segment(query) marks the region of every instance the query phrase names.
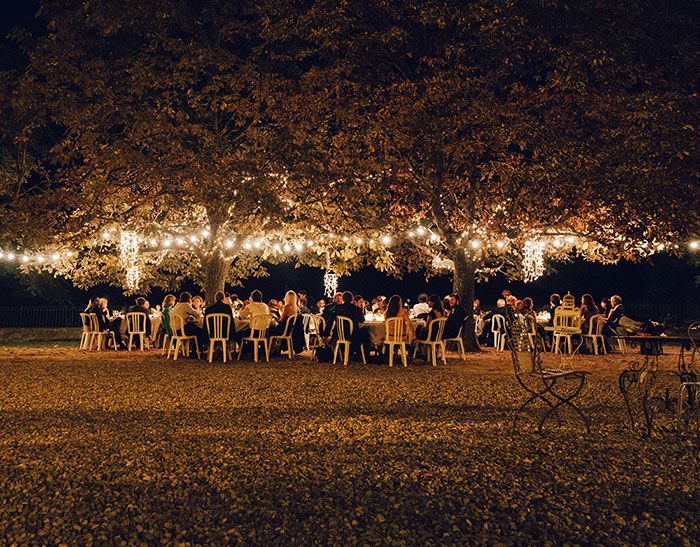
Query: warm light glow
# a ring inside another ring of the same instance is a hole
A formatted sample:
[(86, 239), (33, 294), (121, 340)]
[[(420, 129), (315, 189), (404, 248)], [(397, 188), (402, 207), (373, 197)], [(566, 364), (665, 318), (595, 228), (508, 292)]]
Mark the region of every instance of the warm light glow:
[(163, 242), (163, 246), (167, 248), (171, 246), (172, 245), (172, 241), (169, 239), (165, 239)]
[(387, 235), (383, 235), (382, 237), (381, 235), (380, 242), (384, 245), (388, 245), (390, 244), (392, 240), (391, 236)]
[(45, 261), (45, 257), (41, 255), (40, 255), (36, 257), (37, 262), (42, 263)]
[(477, 249), (481, 248), (482, 244), (480, 240), (471, 240), (470, 243), (471, 248), (473, 249)]
[(149, 243), (153, 247), (157, 246), (158, 243), (157, 239), (152, 238)]
[(52, 260), (55, 261), (59, 260), (60, 256), (58, 253), (56, 253), (52, 255)]
[(361, 238), (357, 238), (356, 241), (355, 241), (357, 245), (362, 245), (363, 243), (363, 239)]
[(422, 226), (417, 229), (417, 231), (418, 235), (422, 236), (425, 235), (426, 231), (426, 229)]
[(67, 254), (68, 257), (71, 258), (75, 255), (74, 254), (72, 251), (68, 251)]
[(179, 246), (183, 246), (185, 244), (185, 240), (182, 238), (177, 238), (175, 241), (175, 243)]
[(11, 261), (15, 259), (15, 255), (12, 253), (8, 253), (7, 255), (7, 259)]
[(561, 240), (562, 239), (556, 238), (553, 242), (554, 247), (559, 248), (563, 245), (563, 244)]
[(700, 249), (700, 241), (696, 240), (693, 240), (689, 242), (689, 248), (692, 250), (696, 250)]
[(225, 246), (228, 250), (229, 249), (233, 247), (233, 241), (229, 240), (226, 240), (225, 242)]
[(496, 242), (496, 247), (499, 249), (503, 249), (505, 246), (505, 242), (500, 240)]
[(29, 257), (27, 255), (23, 255), (21, 258), (22, 262), (26, 262), (25, 263), (29, 261)]
[(194, 234), (189, 237), (190, 242), (195, 243), (197, 242), (197, 238)]
[(297, 242), (297, 243), (294, 244), (294, 247), (297, 252), (299, 252), (303, 250), (303, 246), (302, 244)]
[(208, 237), (210, 234), (209, 230), (207, 229), (206, 229), (202, 231), (202, 237)]
[(284, 245), (284, 251), (287, 253), (291, 252), (291, 247), (288, 243)]
[(568, 244), (573, 244), (576, 242), (576, 238), (573, 236), (567, 236), (565, 239)]

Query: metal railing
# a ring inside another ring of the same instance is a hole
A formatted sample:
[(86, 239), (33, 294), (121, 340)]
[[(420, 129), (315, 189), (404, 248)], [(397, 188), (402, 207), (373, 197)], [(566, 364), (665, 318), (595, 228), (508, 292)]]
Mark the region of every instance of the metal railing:
[(53, 328), (80, 327), (81, 323), (79, 314), (83, 309), (71, 306), (0, 306), (0, 328), (19, 328), (23, 327), (32, 328)]

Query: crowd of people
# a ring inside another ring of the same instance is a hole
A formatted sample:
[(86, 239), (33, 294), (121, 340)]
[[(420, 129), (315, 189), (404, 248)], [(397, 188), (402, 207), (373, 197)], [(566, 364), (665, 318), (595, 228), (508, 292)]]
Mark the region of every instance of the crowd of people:
[[(224, 314), (230, 317), (226, 336), (234, 345), (250, 334), (250, 319), (259, 316), (266, 318), (269, 336), (281, 335), (285, 330), (288, 320), (308, 314), (316, 314), (323, 318), (323, 331), (316, 334), (331, 348), (337, 339), (334, 329), (336, 317), (345, 317), (352, 322), (351, 354), (356, 357), (362, 348), (367, 356), (373, 350), (369, 333), (364, 324), (367, 320), (380, 321), (396, 317), (402, 319), (405, 325), (406, 341), (410, 345), (429, 336), (431, 322), (437, 319), (446, 318), (443, 338), (456, 338), (469, 316), (457, 293), (442, 298), (436, 294), (421, 293), (411, 308), (398, 294), (387, 298), (379, 295), (367, 302), (362, 295), (349, 292), (338, 292), (328, 301), (320, 299), (311, 307), (306, 291), (287, 291), (281, 300), (272, 299), (265, 302), (261, 291), (255, 289), (246, 300), (241, 300), (238, 295), (218, 291), (210, 302), (206, 302), (203, 294), (182, 293), (178, 296), (167, 294), (162, 303), (154, 309), (144, 297), (136, 298), (133, 305), (127, 307), (119, 313), (110, 314), (107, 298), (94, 297), (85, 311), (96, 315), (100, 331), (114, 331), (118, 348), (125, 348), (125, 335), (128, 329), (125, 313), (140, 313), (146, 315), (145, 335), (153, 345), (165, 336), (173, 337), (173, 316), (181, 317), (185, 335), (196, 337), (199, 350), (205, 350), (210, 343), (206, 317), (212, 314)], [(502, 323), (493, 320), (498, 315), (508, 318), (516, 314), (531, 318), (547, 344), (551, 344), (551, 332), (543, 326), (553, 326), (555, 311), (563, 302), (559, 294), (551, 294), (548, 305), (538, 311), (548, 315), (546, 323), (536, 321), (537, 311), (532, 297), (519, 299), (506, 289), (490, 311), (483, 308), (479, 299), (475, 299), (472, 312), (477, 336), (481, 344), (488, 345)], [(587, 332), (592, 317), (601, 314), (605, 317), (605, 335), (612, 336), (619, 334), (619, 323), (625, 312), (621, 297), (616, 295), (601, 300), (598, 305), (590, 294), (584, 294), (580, 301), (581, 327), (583, 332)], [(295, 320), (291, 334), (295, 352), (303, 351), (305, 343), (305, 321)], [(159, 317), (157, 330), (152, 328), (152, 317)]]

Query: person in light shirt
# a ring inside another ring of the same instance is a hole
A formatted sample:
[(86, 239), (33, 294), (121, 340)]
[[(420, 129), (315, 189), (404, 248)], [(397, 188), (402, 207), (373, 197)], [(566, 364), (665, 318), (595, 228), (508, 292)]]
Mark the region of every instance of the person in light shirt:
[(418, 295), (418, 302), (412, 307), (410, 315), (412, 317), (418, 317), (422, 315), (430, 314), (431, 308), (428, 302), (428, 296), (425, 292)]
[(252, 318), (256, 316), (265, 315), (271, 318), (269, 306), (263, 302), (263, 297), (262, 292), (258, 290), (253, 290), (250, 296), (250, 301), (246, 306), (241, 309), (239, 316), (242, 319)]

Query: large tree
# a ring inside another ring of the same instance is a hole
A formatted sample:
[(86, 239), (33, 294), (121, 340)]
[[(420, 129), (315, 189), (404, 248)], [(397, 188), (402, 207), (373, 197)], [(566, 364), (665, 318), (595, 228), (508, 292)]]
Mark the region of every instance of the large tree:
[[(525, 276), (536, 275), (542, 254), (578, 254), (597, 260), (636, 259), (658, 250), (681, 251), (687, 236), (697, 230), (699, 205), (697, 123), (698, 23), (691, 10), (672, 2), (540, 2), (480, 1), (314, 2), (287, 30), (289, 36), (307, 42), (305, 54), (324, 60), (305, 77), (308, 101), (299, 114), (331, 135), (331, 154), (354, 159), (354, 170), (363, 170), (394, 203), (386, 212), (386, 222), (408, 230), (419, 221), (430, 227), (432, 238), (414, 236), (422, 248), (447, 258), (454, 266), (454, 288), (471, 308), (476, 277), (498, 269), (525, 270)], [(464, 329), (469, 343), (476, 347), (472, 329)]]

